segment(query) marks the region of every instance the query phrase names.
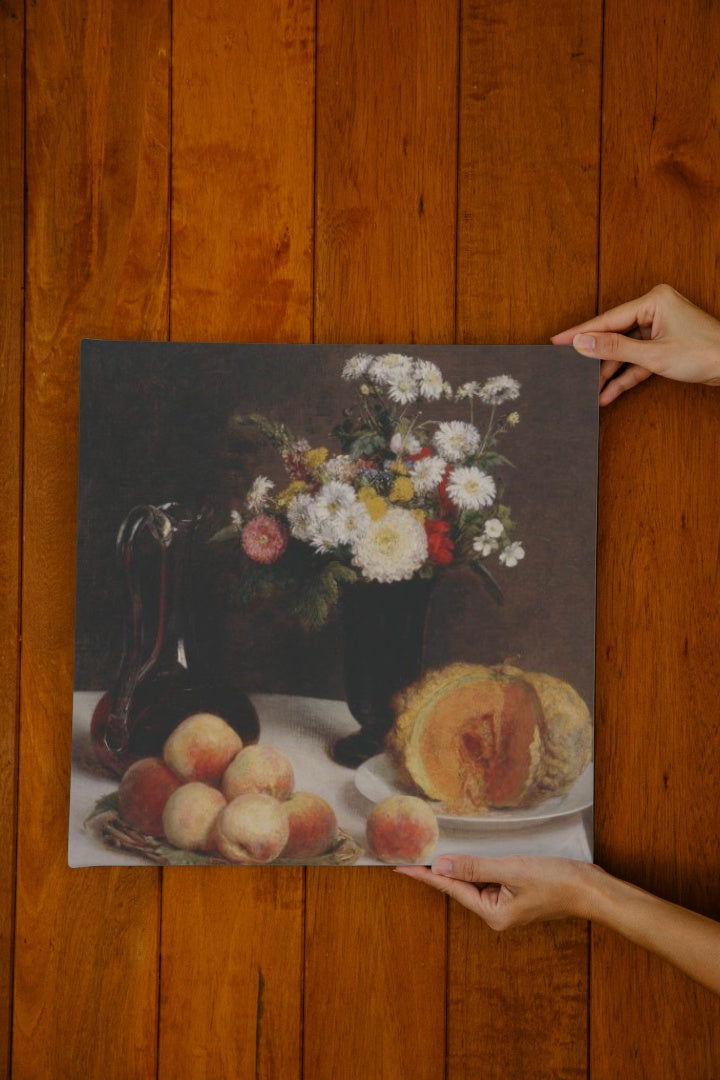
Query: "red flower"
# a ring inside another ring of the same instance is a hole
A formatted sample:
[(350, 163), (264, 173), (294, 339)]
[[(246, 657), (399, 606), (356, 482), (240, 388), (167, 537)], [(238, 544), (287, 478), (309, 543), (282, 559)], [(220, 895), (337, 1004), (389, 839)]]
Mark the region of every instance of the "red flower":
[(451, 469), (446, 467), (443, 478), (437, 489), (437, 492), (442, 512), (449, 514), (453, 512), (455, 508), (453, 503), (448, 494), (447, 487)]
[(244, 551), (252, 560), (264, 564), (271, 564), (277, 561), (285, 551), (288, 543), (288, 534), (284, 527), (276, 518), (266, 514), (261, 514), (250, 521), (243, 530), (241, 540)]
[(454, 543), (449, 535), (450, 526), (447, 521), (426, 519), (424, 523), (427, 539), (430, 562), (440, 565), (447, 565), (451, 563), (454, 556)]

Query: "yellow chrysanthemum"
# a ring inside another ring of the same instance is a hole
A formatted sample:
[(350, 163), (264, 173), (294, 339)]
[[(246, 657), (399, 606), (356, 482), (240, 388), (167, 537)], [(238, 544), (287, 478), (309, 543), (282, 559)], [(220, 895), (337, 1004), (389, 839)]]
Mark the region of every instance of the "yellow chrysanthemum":
[(358, 493), (358, 497), (364, 504), (372, 520), (377, 521), (383, 518), (388, 510), (388, 503), (370, 487), (362, 487)]
[(329, 450), (325, 447), (318, 447), (308, 450), (304, 455), (304, 461), (310, 471), (314, 472), (324, 463), (329, 455)]
[(408, 469), (401, 461), (396, 461), (391, 463), (389, 467), (391, 471), (399, 475), (404, 476), (408, 476)]
[(420, 508), (417, 508), (410, 511), (416, 519), (422, 524), (425, 522), (426, 516), (426, 512)]
[(279, 492), (276, 498), (276, 502), (279, 508), (285, 508), (292, 500), (298, 494), (308, 489), (308, 484), (302, 481), (292, 481), (289, 485)]
[(389, 497), (392, 502), (407, 502), (412, 499), (415, 493), (413, 482), (409, 477), (400, 476), (395, 479), (390, 490)]

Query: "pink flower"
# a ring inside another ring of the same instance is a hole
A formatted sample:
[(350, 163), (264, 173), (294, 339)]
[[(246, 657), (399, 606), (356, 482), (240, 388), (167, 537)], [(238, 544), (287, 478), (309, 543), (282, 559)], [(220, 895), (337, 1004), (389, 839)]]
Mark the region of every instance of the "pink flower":
[(266, 514), (261, 514), (250, 521), (242, 531), (242, 545), (245, 552), (251, 560), (264, 564), (271, 564), (275, 562), (282, 556), (286, 549), (288, 541), (288, 534), (282, 524), (275, 518)]

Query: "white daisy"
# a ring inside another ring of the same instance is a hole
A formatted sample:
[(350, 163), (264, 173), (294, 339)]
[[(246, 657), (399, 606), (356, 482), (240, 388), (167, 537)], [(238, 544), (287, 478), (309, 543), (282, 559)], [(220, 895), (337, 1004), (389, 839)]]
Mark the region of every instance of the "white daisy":
[(518, 412), (514, 411), (507, 415), (506, 422), (511, 426), (516, 426), (520, 421), (520, 416)]
[(300, 541), (308, 541), (316, 522), (315, 505), (314, 497), (307, 493), (300, 493), (289, 503), (286, 512), (291, 534)]
[(403, 454), (410, 455), (415, 454), (420, 450), (421, 444), (415, 437), (407, 433), (396, 432), (392, 437), (390, 441), (390, 448), (392, 452), (399, 456)]
[(457, 390), (455, 396), (457, 400), (464, 400), (469, 399), (477, 395), (480, 389), (480, 384), (476, 381), (470, 381), (461, 385)]
[(503, 549), (499, 556), (499, 561), (508, 567), (514, 567), (526, 555), (521, 543), (516, 540)]
[(498, 549), (499, 545), (498, 541), (484, 535), (476, 537), (473, 541), (473, 550), (483, 557), (487, 557), (493, 553)]
[(354, 544), (364, 535), (372, 520), (366, 507), (362, 501), (358, 500), (355, 503), (339, 511), (332, 519), (332, 524), (337, 544)]
[(415, 377), (412, 371), (408, 373), (401, 372), (389, 374), (385, 380), (390, 398), (395, 402), (404, 405), (414, 402), (417, 399), (419, 387)]
[(231, 524), (239, 531), (242, 529), (243, 521), (242, 517), (240, 513), (237, 509), (232, 509), (230, 513)]
[(442, 374), (438, 366), (431, 361), (421, 360), (417, 360), (415, 367), (415, 374), (418, 381), (420, 396), (428, 400), (437, 400), (442, 396), (443, 390), (443, 379)]
[(485, 521), (484, 531), (484, 535), (492, 539), (499, 539), (502, 535), (504, 531), (504, 527), (502, 521), (497, 518), (492, 518)]
[(443, 382), (443, 394), (444, 398), (448, 400), (452, 400), (453, 396), (453, 390), (451, 384), (448, 382)]
[(360, 353), (346, 360), (341, 376), (347, 380), (352, 380), (360, 378), (365, 374), (375, 358), (372, 354)]
[(308, 538), (311, 545), (318, 553), (326, 553), (332, 550), (338, 542), (335, 524), (337, 515), (328, 515), (320, 516), (316, 513), (311, 513), (311, 519)]
[(386, 383), (393, 377), (413, 375), (413, 361), (411, 357), (396, 353), (388, 353), (375, 358), (368, 371), (368, 376), (377, 382)]
[(483, 402), (490, 405), (497, 405), (507, 401), (516, 399), (520, 392), (520, 383), (509, 375), (501, 375), (487, 379), (479, 391), (478, 395)]
[(436, 489), (443, 479), (446, 467), (446, 461), (438, 456), (428, 456), (417, 460), (410, 468), (410, 477), (416, 492), (420, 495), (428, 494)]
[(492, 503), (496, 495), (495, 479), (475, 466), (462, 468), (456, 468), (451, 472), (447, 487), (448, 494), (453, 502), (461, 509), (477, 510)]
[(433, 437), (433, 442), (440, 455), (450, 462), (458, 462), (474, 453), (478, 448), (480, 441), (479, 431), (471, 424), (461, 421), (449, 421), (440, 423)]
[(350, 506), (356, 501), (357, 497), (355, 490), (351, 485), (343, 482), (332, 480), (322, 485), (315, 497), (316, 511), (318, 517), (323, 518), (330, 515), (334, 515)]
[(268, 478), (264, 476), (258, 476), (253, 482), (246, 498), (247, 505), (253, 513), (260, 513), (268, 506), (269, 500), (269, 493), (275, 486), (273, 482)]
[(428, 554), (426, 533), (423, 526), (411, 512), (400, 508), (391, 508), (380, 520), (371, 522), (364, 534), (357, 539), (354, 545), (354, 564), (360, 568), (365, 578), (372, 581), (390, 582), (410, 579), (423, 564)]

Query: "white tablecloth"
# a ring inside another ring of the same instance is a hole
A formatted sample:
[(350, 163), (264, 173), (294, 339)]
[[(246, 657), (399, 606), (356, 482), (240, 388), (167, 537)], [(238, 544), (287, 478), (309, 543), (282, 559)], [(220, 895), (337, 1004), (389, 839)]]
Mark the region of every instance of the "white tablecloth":
[[(258, 694), (251, 696), (260, 718), (260, 742), (274, 745), (289, 757), (294, 767), (297, 790), (313, 791), (322, 796), (333, 806), (342, 829), (365, 849), (365, 820), (373, 804), (355, 786), (355, 770), (338, 765), (329, 757), (327, 749), (336, 739), (359, 729), (344, 702), (279, 695)], [(95, 762), (89, 737), (90, 718), (100, 693), (79, 691), (74, 695), (68, 862), (71, 867), (94, 865), (151, 865), (145, 860), (106, 846), (84, 827), (85, 820), (100, 798), (116, 790), (117, 781), (103, 772)], [(465, 853), (487, 856), (514, 854), (551, 854), (587, 861), (592, 860), (592, 819), (591, 808), (568, 816), (507, 830), (488, 830), (478, 817), (477, 828), (449, 828), (442, 824), (436, 853)], [(367, 854), (354, 865), (382, 865)]]

